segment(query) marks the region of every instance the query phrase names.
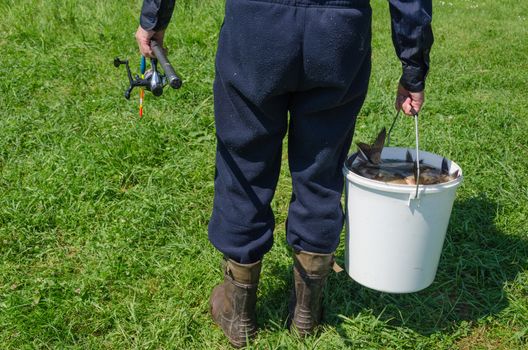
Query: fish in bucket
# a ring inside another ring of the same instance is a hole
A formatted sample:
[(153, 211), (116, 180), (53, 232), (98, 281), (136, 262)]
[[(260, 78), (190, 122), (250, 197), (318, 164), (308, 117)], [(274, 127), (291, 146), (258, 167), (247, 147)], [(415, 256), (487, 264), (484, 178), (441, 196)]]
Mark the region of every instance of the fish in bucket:
[[(409, 293), (421, 290), (429, 286), (434, 280), (439, 262), (453, 204), (456, 190), (462, 182), (462, 169), (454, 162), (436, 154), (419, 150), (418, 118), (415, 114), (416, 149), (385, 146), (386, 133), (384, 128), (372, 144), (358, 143), (358, 151), (350, 156), (344, 164), (343, 170), (346, 180), (345, 194), (346, 212), (345, 267), (348, 274), (357, 282), (372, 289), (392, 293)], [(388, 134), (389, 138), (394, 122)]]

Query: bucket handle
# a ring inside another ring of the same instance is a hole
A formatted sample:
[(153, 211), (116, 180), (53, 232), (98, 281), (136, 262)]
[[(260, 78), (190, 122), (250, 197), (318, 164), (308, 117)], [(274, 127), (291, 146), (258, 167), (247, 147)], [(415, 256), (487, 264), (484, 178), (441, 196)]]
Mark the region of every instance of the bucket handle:
[[(412, 199), (419, 199), (419, 190), (420, 168), (419, 143), (419, 133), (418, 118), (418, 114), (411, 106), (411, 112), (413, 115), (415, 127), (415, 137), (416, 159), (416, 175), (415, 179), (416, 183), (416, 188), (415, 192), (410, 194), (409, 199), (409, 206)], [(401, 112), (401, 107), (397, 112), (390, 127), (387, 135), (387, 139), (386, 146), (389, 146), (391, 133)]]

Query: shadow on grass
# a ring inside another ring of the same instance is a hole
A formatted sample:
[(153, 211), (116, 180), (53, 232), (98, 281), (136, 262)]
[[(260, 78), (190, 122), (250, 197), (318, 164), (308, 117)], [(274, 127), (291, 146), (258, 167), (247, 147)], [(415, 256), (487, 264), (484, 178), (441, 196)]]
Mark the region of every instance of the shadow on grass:
[(268, 285), (268, 289), (263, 291), (262, 284), (259, 287), (259, 303), (257, 312), (258, 316), (259, 327), (269, 329), (276, 329), (278, 330), (286, 328), (287, 315), (288, 313), (287, 306), (293, 282), (292, 280), (293, 276), (292, 267), (288, 259), (288, 263), (280, 262), (269, 259), (266, 262), (268, 269), (266, 272), (268, 276), (273, 276), (273, 280)]
[(472, 321), (496, 314), (508, 306), (504, 285), (514, 280), (519, 272), (528, 269), (528, 242), (524, 240), (497, 229), (493, 223), (496, 215), (496, 204), (485, 197), (479, 197), (460, 202), (455, 202), (449, 228), (435, 281), (431, 286), (418, 293), (398, 295), (378, 292), (365, 288), (350, 280), (346, 273), (332, 276), (328, 283), (326, 299), (326, 322), (335, 327), (338, 333), (346, 340), (346, 318), (352, 319), (362, 312), (370, 312), (380, 320), (394, 327), (406, 327), (425, 336), (437, 332), (452, 332), (462, 320)]

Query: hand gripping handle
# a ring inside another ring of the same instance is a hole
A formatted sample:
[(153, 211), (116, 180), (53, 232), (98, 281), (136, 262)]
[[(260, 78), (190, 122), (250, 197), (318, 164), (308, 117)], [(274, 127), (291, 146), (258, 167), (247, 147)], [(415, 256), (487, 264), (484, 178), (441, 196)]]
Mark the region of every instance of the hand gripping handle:
[(151, 47), (158, 61), (162, 67), (170, 86), (175, 89), (181, 88), (182, 84), (182, 80), (179, 78), (171, 64), (166, 57), (162, 47), (155, 40), (151, 40)]

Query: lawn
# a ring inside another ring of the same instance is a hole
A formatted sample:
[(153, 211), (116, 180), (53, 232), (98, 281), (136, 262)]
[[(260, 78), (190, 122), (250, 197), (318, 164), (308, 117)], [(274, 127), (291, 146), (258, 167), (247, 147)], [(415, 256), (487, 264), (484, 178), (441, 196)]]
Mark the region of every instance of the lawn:
[[(134, 37), (141, 2), (56, 0), (0, 0), (1, 22), (0, 106), (3, 111), (0, 126), (0, 349), (65, 348), (90, 349), (226, 349), (230, 346), (208, 316), (208, 296), (213, 286), (221, 280), (220, 255), (208, 242), (206, 230), (213, 198), (215, 137), (211, 87), (214, 77), (214, 53), (224, 10), (222, 0), (180, 0), (167, 34), (168, 55), (185, 80), (180, 91), (167, 90), (161, 99), (147, 95), (144, 119), (138, 119), (136, 93), (129, 102), (122, 98), (126, 83), (124, 68), (116, 69), (112, 63), (114, 57), (131, 58), (135, 70), (140, 62)], [(433, 26), (435, 37), (425, 105), (421, 118), (422, 149), (453, 159), (464, 168), (465, 182), (458, 192), (436, 280), (422, 292), (397, 296), (370, 290), (352, 281), (345, 273), (331, 275), (326, 295), (326, 325), (314, 336), (301, 341), (291, 336), (284, 323), (291, 282), (291, 254), (285, 240), (284, 226), (291, 187), (285, 154), (278, 190), (273, 205), (277, 220), (275, 246), (265, 258), (257, 308), (261, 330), (253, 348), (382, 349), (528, 349), (528, 16), (528, 1), (435, 1)], [(355, 140), (370, 140), (382, 126), (388, 126), (393, 115), (393, 101), (400, 70), (391, 41), (387, 1), (373, 0), (373, 70), (369, 94), (358, 121)], [(394, 134), (395, 145), (413, 146), (413, 122), (403, 118)], [(343, 243), (336, 256), (343, 262)]]

